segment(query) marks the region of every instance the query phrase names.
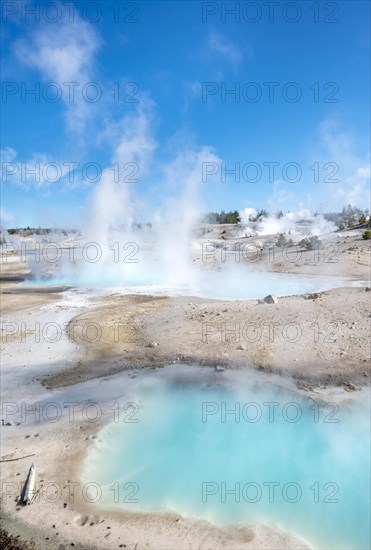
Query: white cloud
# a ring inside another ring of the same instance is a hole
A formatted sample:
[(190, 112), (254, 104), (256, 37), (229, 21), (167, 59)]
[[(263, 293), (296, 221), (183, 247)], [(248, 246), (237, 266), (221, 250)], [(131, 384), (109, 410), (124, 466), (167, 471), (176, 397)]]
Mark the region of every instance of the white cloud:
[(4, 225), (8, 225), (14, 221), (15, 219), (15, 217), (8, 211), (2, 207), (0, 207), (0, 228), (4, 226)]
[(343, 129), (340, 120), (336, 117), (328, 117), (321, 122), (318, 128), (318, 134), (320, 139), (320, 143), (322, 147), (329, 156), (328, 160), (334, 161), (342, 159), (343, 163), (351, 163), (353, 159), (354, 138), (350, 132)]
[(9, 163), (14, 161), (17, 155), (17, 153), (15, 149), (7, 146), (0, 150), (0, 159), (1, 163)]
[(296, 202), (294, 193), (288, 189), (287, 183), (283, 180), (275, 180), (272, 185), (272, 192), (270, 196), (267, 201), (267, 206), (270, 211), (275, 211), (286, 208), (290, 205), (292, 206)]
[(235, 69), (239, 66), (242, 61), (246, 58), (250, 59), (252, 56), (252, 49), (249, 43), (244, 44), (243, 49), (234, 43), (225, 36), (220, 33), (213, 31), (208, 34), (208, 49), (212, 57), (221, 59), (225, 61)]
[(370, 166), (364, 166), (356, 169), (355, 173), (347, 177), (344, 182), (344, 185), (339, 187), (338, 191), (338, 195), (343, 198), (343, 203), (353, 205), (365, 208), (369, 206), (370, 196)]
[[(98, 36), (91, 25), (79, 18), (76, 10), (73, 22), (68, 20), (66, 9), (61, 3), (61, 8), (64, 12), (65, 17), (57, 24), (46, 23), (33, 27), (32, 31), (14, 44), (14, 51), (20, 62), (39, 71), (44, 82), (53, 82), (59, 84), (63, 91), (63, 97), (67, 106), (67, 123), (70, 130), (81, 134), (85, 128), (85, 124), (91, 109), (94, 104), (86, 102), (82, 94), (83, 87), (89, 82), (93, 81), (94, 75), (95, 56), (100, 44)], [(68, 88), (64, 83), (77, 83), (72, 103), (69, 96)]]
[(358, 168), (356, 174), (358, 178), (368, 180), (370, 179), (371, 172), (370, 167), (370, 165), (367, 166)]
[(242, 56), (242, 52), (239, 47), (234, 44), (226, 39), (226, 37), (218, 33), (212, 32), (209, 35), (209, 46), (212, 51), (227, 59), (230, 63), (234, 64), (238, 64), (241, 60)]
[(8, 184), (17, 186), (25, 190), (35, 189), (40, 191), (44, 191), (56, 184), (62, 184), (71, 187), (82, 182), (81, 174), (82, 167), (74, 167), (68, 162), (57, 160), (44, 153), (35, 152), (30, 159), (23, 160), (18, 158), (17, 151), (11, 147), (4, 147), (0, 152), (0, 160), (1, 180), (2, 184)]
[[(367, 207), (370, 199), (370, 172), (369, 153), (361, 153), (356, 149), (357, 145), (356, 139), (351, 131), (344, 129), (340, 119), (337, 117), (328, 117), (318, 127), (319, 144), (316, 161), (335, 163), (339, 168), (338, 172), (331, 177), (328, 172), (324, 174), (324, 186), (326, 201), (329, 205), (329, 209), (336, 207), (341, 207), (345, 204), (350, 204), (361, 207)], [(339, 181), (330, 181), (332, 178)]]

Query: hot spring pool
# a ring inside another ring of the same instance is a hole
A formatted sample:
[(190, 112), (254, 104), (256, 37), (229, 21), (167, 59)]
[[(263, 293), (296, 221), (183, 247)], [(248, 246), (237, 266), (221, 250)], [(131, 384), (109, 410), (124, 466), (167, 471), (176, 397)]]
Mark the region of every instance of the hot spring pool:
[(323, 291), (342, 286), (357, 286), (362, 283), (353, 280), (328, 276), (311, 276), (269, 272), (247, 271), (243, 275), (231, 272), (199, 271), (195, 279), (188, 284), (184, 284), (176, 280), (169, 282), (158, 281), (150, 278), (124, 281), (120, 285), (120, 280), (108, 277), (96, 280), (93, 276), (73, 279), (61, 277), (51, 277), (40, 279), (29, 279), (20, 284), (27, 286), (67, 286), (84, 289), (89, 288), (100, 290), (109, 289), (127, 294), (141, 293), (154, 295), (163, 294), (204, 297), (205, 298), (226, 300), (241, 299), (258, 299), (270, 294), (278, 296), (293, 295)]
[(226, 374), (203, 369), (201, 374), (186, 370), (175, 379), (168, 379), (163, 372), (145, 378), (126, 402), (121, 402), (114, 422), (106, 426), (90, 448), (83, 466), (82, 481), (97, 483), (103, 490), (97, 506), (111, 509), (144, 512), (174, 511), (184, 515), (208, 520), (216, 524), (247, 524), (257, 522), (271, 522), (305, 540), (314, 548), (333, 549), (365, 549), (370, 547), (370, 510), (369, 495), (370, 473), (370, 425), (368, 405), (360, 401), (351, 400), (338, 406), (327, 403), (319, 404), (289, 389), (249, 379), (247, 375), (237, 373), (235, 381), (228, 372), (228, 383), (224, 383)]

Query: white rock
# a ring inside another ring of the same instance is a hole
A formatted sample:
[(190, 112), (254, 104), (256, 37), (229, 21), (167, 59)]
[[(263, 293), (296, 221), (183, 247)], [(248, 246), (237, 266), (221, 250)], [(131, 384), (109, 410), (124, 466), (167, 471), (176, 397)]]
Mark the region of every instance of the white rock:
[(159, 344), (157, 342), (153, 341), (154, 342), (150, 342), (145, 346), (148, 348), (156, 348)]
[(272, 295), (268, 295), (264, 298), (264, 302), (268, 304), (277, 303), (278, 303), (278, 298)]

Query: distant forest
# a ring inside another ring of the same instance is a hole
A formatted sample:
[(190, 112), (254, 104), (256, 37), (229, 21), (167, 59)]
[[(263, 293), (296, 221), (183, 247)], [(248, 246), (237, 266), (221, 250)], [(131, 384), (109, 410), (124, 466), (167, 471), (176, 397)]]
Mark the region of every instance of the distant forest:
[[(370, 224), (369, 209), (362, 210), (360, 208), (349, 205), (338, 212), (331, 212), (323, 213), (322, 215), (325, 219), (334, 223), (340, 229), (345, 229), (360, 224), (365, 224), (368, 220)], [(203, 215), (202, 220), (203, 223), (218, 224), (237, 224), (241, 222), (241, 218), (238, 210), (225, 212), (223, 209), (221, 212), (209, 212)], [(262, 219), (272, 215), (280, 218), (284, 216), (283, 210), (281, 210), (273, 214), (263, 209), (262, 210), (258, 210), (256, 215), (249, 218), (249, 221), (253, 222), (257, 222)], [(317, 211), (314, 215), (316, 216), (320, 215)]]
[(205, 214), (202, 218), (202, 223), (219, 224), (238, 224), (241, 220), (238, 210), (227, 212), (223, 210), (220, 212), (209, 212)]
[[(359, 208), (349, 205), (338, 212), (328, 212), (322, 214), (325, 219), (334, 223), (340, 229), (345, 229), (355, 225), (368, 223), (371, 227), (371, 217), (368, 209), (363, 210)], [(59, 233), (65, 236), (73, 234), (77, 235), (81, 234), (79, 230), (73, 229), (68, 230), (60, 228), (56, 229), (36, 227), (38, 228), (26, 227), (18, 227), (14, 228), (1, 228), (0, 244), (4, 243), (6, 234), (11, 235), (20, 235), (24, 236), (37, 235), (46, 236), (52, 233)], [(218, 212), (209, 212), (202, 215), (201, 222), (211, 224), (237, 224), (241, 223), (241, 217), (238, 210), (230, 211), (222, 211)], [(283, 211), (279, 211), (273, 214), (263, 209), (257, 211), (256, 215), (249, 218), (250, 222), (257, 222), (261, 219), (271, 216), (276, 216), (278, 219), (284, 216)], [(142, 224), (134, 222), (133, 229), (140, 230), (143, 226), (149, 228), (153, 227), (151, 223)], [(320, 213), (314, 213), (316, 217)]]

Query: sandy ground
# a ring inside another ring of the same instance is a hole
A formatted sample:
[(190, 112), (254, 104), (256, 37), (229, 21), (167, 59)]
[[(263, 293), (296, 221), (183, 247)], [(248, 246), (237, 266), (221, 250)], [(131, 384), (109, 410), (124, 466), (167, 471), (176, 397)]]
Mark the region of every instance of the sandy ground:
[[(50, 387), (57, 387), (78, 381), (111, 374), (130, 368), (162, 366), (170, 363), (185, 362), (205, 365), (243, 368), (250, 366), (269, 372), (274, 372), (291, 376), (302, 385), (363, 385), (368, 382), (369, 364), (369, 293), (363, 288), (345, 288), (319, 293), (315, 298), (294, 296), (280, 298), (276, 304), (258, 304), (256, 300), (227, 302), (198, 299), (111, 295), (72, 320), (69, 327), (69, 333), (77, 344), (85, 349), (84, 355), (74, 369), (49, 378), (46, 384)], [(95, 342), (89, 342), (86, 327), (91, 327), (91, 339), (99, 332), (102, 336)]]
[[(132, 515), (107, 513), (87, 503), (78, 487), (71, 498), (70, 481), (78, 483), (81, 461), (96, 432), (110, 419), (109, 404), (118, 391), (125, 394), (147, 368), (156, 369), (168, 364), (194, 363), (209, 368), (220, 366), (259, 371), (261, 376), (275, 376), (308, 394), (326, 397), (327, 392), (335, 392), (339, 399), (356, 399), (368, 389), (370, 364), (369, 355), (370, 292), (365, 289), (370, 273), (369, 244), (357, 236), (346, 235), (339, 238), (336, 264), (313, 263), (309, 251), (296, 263), (278, 260), (271, 263), (264, 254), (258, 266), (275, 271), (341, 276), (364, 282), (364, 286), (340, 288), (313, 295), (278, 298), (278, 303), (260, 304), (257, 300), (219, 301), (199, 298), (109, 295), (103, 296), (72, 289), (19, 287), (16, 282), (27, 274), (27, 267), (15, 258), (2, 269), (1, 303), (2, 311), (2, 358), (1, 365), (3, 417), (2, 436), (1, 461), (36, 454), (32, 457), (2, 463), (2, 516), (9, 530), (27, 540), (35, 539), (37, 548), (118, 548), (148, 549), (187, 548), (306, 548), (306, 543), (280, 530), (277, 526), (261, 525), (220, 527), (174, 514)], [(54, 401), (64, 410), (65, 403), (78, 402), (77, 411), (72, 420), (64, 413), (57, 424), (29, 415), (25, 421), (21, 415), (23, 407)], [(32, 460), (36, 461), (40, 500), (27, 507), (17, 505), (18, 496)], [(81, 412), (89, 400), (100, 402), (103, 413), (99, 422), (88, 423)], [(222, 265), (213, 257), (207, 268), (219, 269)], [(194, 261), (204, 264), (196, 253)]]
[[(320, 237), (321, 245), (312, 251), (304, 251), (296, 246), (274, 246), (276, 236), (247, 237), (241, 236), (241, 230), (236, 226), (209, 226), (200, 231), (198, 237), (198, 247), (195, 247), (195, 262), (203, 266), (210, 266), (217, 269), (236, 263), (254, 268), (285, 273), (297, 273), (309, 275), (341, 275), (346, 277), (368, 279), (370, 271), (370, 246), (369, 241), (362, 239), (362, 231), (346, 231), (328, 234)], [(232, 252), (235, 248), (235, 243), (238, 243), (239, 253)], [(222, 246), (226, 248), (224, 252), (215, 246)], [(299, 241), (302, 237), (295, 236), (295, 242)]]

